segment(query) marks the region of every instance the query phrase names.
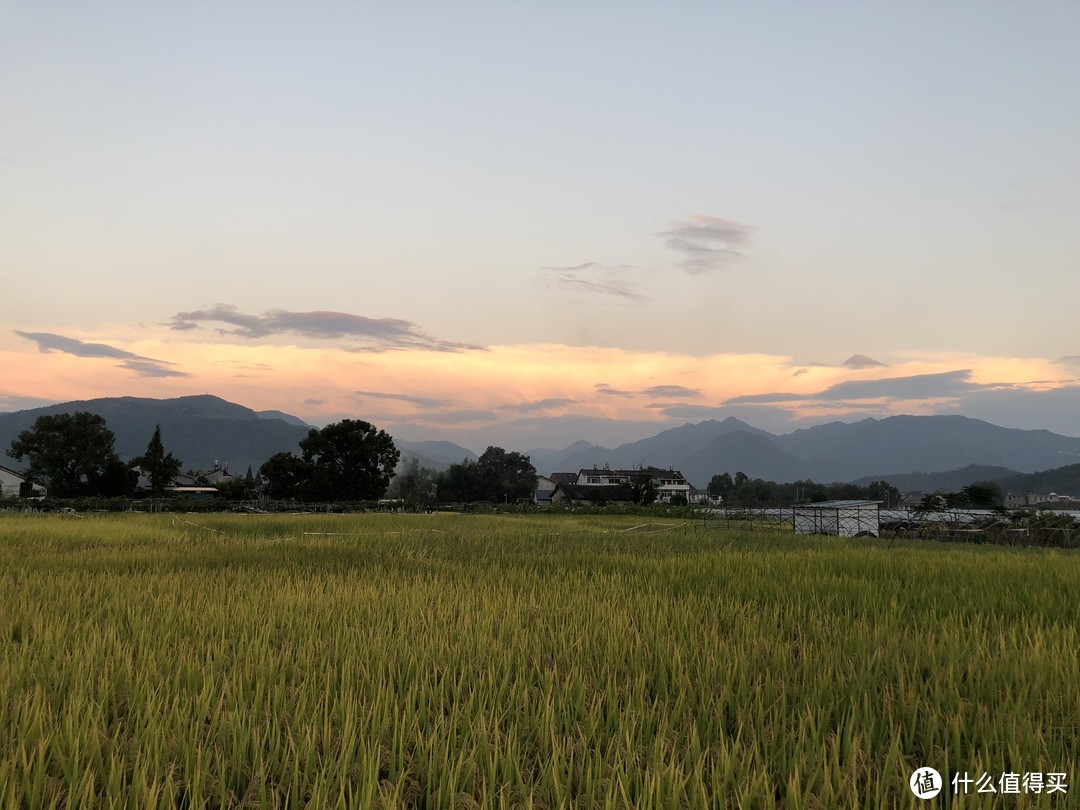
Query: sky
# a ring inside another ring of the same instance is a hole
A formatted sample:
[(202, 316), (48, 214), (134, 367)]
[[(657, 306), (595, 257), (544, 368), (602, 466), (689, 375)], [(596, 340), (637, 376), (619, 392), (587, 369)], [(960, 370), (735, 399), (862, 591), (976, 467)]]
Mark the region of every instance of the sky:
[(343, 418), (364, 419), (406, 440), (447, 439), (469, 447), (559, 448), (581, 438), (610, 446), (684, 423), (733, 416), (779, 434), (829, 421), (954, 412), (1004, 425), (1080, 436), (1080, 157), (1080, 4), (1073, 2), (550, 2), (69, 2), (0, 0), (0, 411), (108, 396), (170, 397), (208, 393), (254, 408), (283, 410), (318, 426)]

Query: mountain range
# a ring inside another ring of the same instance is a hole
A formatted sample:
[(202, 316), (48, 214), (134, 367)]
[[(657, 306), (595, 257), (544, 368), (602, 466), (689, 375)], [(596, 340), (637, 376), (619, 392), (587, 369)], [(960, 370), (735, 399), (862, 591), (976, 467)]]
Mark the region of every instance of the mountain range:
[[(1041, 491), (1053, 478), (1039, 479), (1038, 487), (1015, 477), (1080, 463), (1080, 439), (1044, 431), (1005, 428), (962, 416), (898, 416), (850, 423), (833, 422), (777, 436), (734, 418), (689, 423), (611, 449), (582, 440), (560, 450), (537, 449), (526, 451), (541, 474), (600, 466), (629, 468), (641, 465), (680, 469), (689, 481), (702, 489), (715, 473), (743, 471), (751, 477), (782, 482), (808, 479), (823, 482), (887, 479), (903, 490), (957, 489), (976, 480), (1010, 480), (1017, 490)], [(0, 414), (0, 452), (41, 414), (87, 411), (101, 415), (117, 436), (117, 451), (127, 460), (143, 453), (156, 425), (161, 425), (165, 445), (187, 468), (209, 470), (218, 462), (241, 474), (249, 466), (256, 469), (275, 452), (298, 451), (298, 443), (312, 428), (302, 420), (278, 411), (257, 411), (207, 394), (162, 400), (130, 397), (87, 400)], [(395, 439), (404, 459), (413, 458), (436, 471), (467, 458), (476, 460), (475, 452), (448, 441), (409, 442)]]

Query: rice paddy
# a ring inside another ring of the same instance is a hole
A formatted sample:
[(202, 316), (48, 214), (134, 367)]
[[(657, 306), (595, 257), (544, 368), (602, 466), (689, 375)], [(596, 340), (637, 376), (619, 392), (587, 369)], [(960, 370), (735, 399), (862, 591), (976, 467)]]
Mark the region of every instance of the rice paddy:
[(645, 808), (707, 807), (866, 808), (923, 806), (907, 785), (914, 770), (928, 766), (944, 774), (1066, 773), (1067, 791), (954, 795), (949, 785), (930, 805), (949, 807), (1064, 807), (1080, 805), (1076, 780), (1080, 731), (1080, 553), (1068, 551), (743, 533), (617, 516), (409, 515), (122, 515), (55, 516), (0, 514), (0, 807), (216, 808), (220, 807)]

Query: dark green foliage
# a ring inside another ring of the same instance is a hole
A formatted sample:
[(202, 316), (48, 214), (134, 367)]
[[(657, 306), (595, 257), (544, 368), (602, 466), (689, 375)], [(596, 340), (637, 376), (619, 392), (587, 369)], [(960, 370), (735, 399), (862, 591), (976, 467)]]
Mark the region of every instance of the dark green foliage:
[(499, 502), (512, 502), (518, 499), (531, 498), (536, 484), (536, 471), (530, 461), (529, 457), (517, 452), (509, 452), (499, 447), (489, 446), (475, 463), (467, 459), (460, 463), (452, 465), (438, 477), (438, 496), (441, 501), (472, 502), (478, 501)]
[(866, 486), (848, 483), (822, 484), (807, 480), (779, 484), (775, 482), (749, 478), (745, 473), (738, 471), (733, 478), (729, 474), (714, 475), (709, 484), (709, 494), (713, 497), (722, 497), (724, 505), (740, 507), (762, 507), (785, 506), (797, 503), (811, 503), (843, 499), (875, 500), (882, 502), (883, 507), (899, 504), (900, 494), (896, 488), (884, 481), (876, 481)]
[(653, 478), (648, 472), (632, 477), (630, 485), (633, 503), (637, 505), (650, 505), (656, 501), (658, 494), (658, 490)]
[(389, 434), (364, 421), (346, 419), (318, 430), (312, 429), (300, 443), (302, 459), (291, 453), (276, 453), (259, 469), (271, 497), (313, 500), (373, 500), (381, 497), (387, 488), (400, 455)]
[(713, 475), (707, 486), (707, 490), (710, 497), (725, 500), (729, 497), (734, 488), (734, 482), (730, 473), (725, 472), (721, 474)]
[(401, 469), (394, 478), (387, 493), (388, 497), (405, 501), (408, 505), (429, 505), (435, 502), (437, 495), (436, 473), (432, 470), (421, 466), (416, 458), (410, 458), (402, 465)]
[(158, 424), (143, 455), (133, 460), (133, 464), (141, 467), (150, 481), (152, 495), (159, 496), (165, 493), (166, 488), (172, 485), (173, 478), (180, 472), (183, 463), (170, 452), (166, 454), (161, 436), (161, 428)]
[(85, 412), (38, 416), (32, 428), (22, 431), (11, 444), (8, 455), (17, 459), (29, 458), (28, 474), (31, 478), (44, 482), (54, 497), (70, 497), (92, 495), (127, 495), (134, 486), (133, 473), (124, 466), (115, 451), (115, 438), (102, 417)]

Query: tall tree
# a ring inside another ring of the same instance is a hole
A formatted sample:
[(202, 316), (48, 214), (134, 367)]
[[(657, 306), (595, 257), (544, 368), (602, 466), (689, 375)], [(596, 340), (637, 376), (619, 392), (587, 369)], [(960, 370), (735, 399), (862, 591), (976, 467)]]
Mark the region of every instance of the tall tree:
[(174, 478), (181, 470), (182, 462), (174, 457), (171, 452), (166, 453), (161, 436), (161, 428), (158, 424), (144, 454), (132, 462), (141, 467), (145, 475), (150, 479), (152, 495), (162, 495), (171, 484)]
[(82, 495), (123, 495), (131, 483), (130, 476), (122, 471), (123, 465), (115, 450), (115, 437), (101, 416), (84, 412), (41, 415), (30, 429), (22, 431), (11, 443), (8, 455), (16, 459), (29, 458), (28, 475), (47, 484), (50, 494), (59, 497), (70, 497)]
[(440, 500), (471, 502), (479, 501), (508, 502), (533, 496), (536, 485), (536, 471), (528, 456), (515, 452), (509, 452), (500, 447), (489, 446), (477, 461), (465, 460), (459, 464), (452, 465), (438, 476), (438, 493)]
[(400, 454), (389, 434), (364, 421), (346, 419), (318, 430), (313, 428), (299, 444), (302, 454), (302, 459), (291, 453), (277, 453), (259, 469), (272, 497), (294, 497), (319, 500), (372, 500), (381, 497), (388, 487)]
[(411, 505), (429, 505), (435, 501), (437, 493), (435, 474), (433, 470), (421, 466), (417, 458), (410, 458), (404, 462), (392, 481), (386, 496), (400, 499)]

